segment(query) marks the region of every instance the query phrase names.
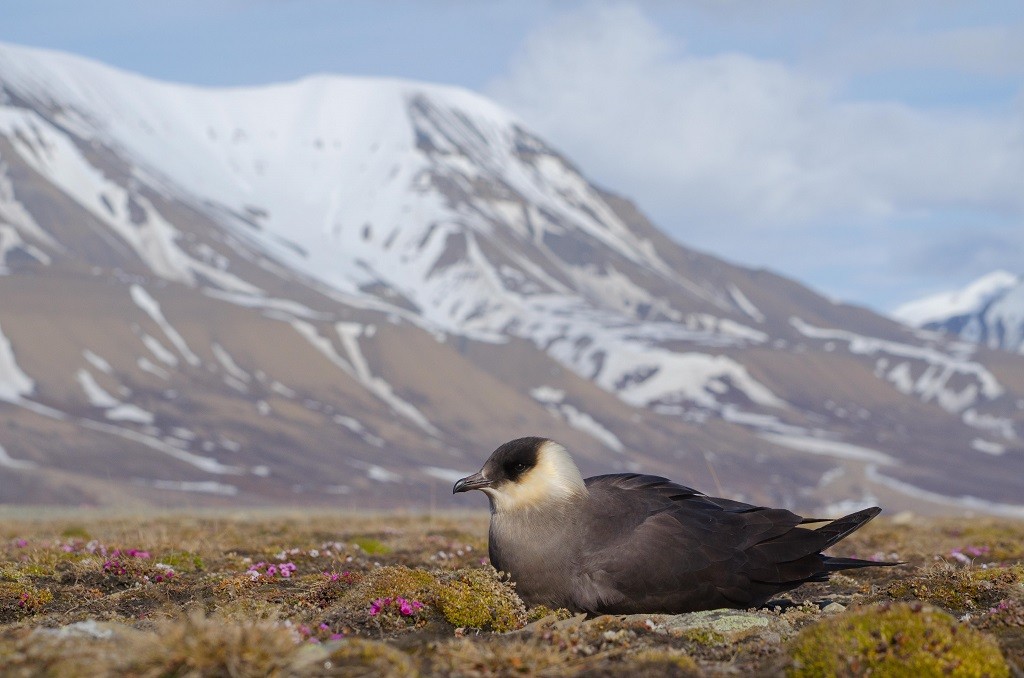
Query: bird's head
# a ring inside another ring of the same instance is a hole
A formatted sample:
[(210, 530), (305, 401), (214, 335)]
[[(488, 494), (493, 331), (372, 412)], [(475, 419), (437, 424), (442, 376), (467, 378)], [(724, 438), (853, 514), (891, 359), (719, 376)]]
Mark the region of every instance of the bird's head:
[(580, 472), (564, 447), (548, 438), (528, 437), (514, 440), (503, 444), (494, 451), (479, 472), (458, 481), (453, 488), (453, 494), (478, 489), (487, 494), (493, 512), (504, 512), (539, 508), (567, 500), (588, 493)]

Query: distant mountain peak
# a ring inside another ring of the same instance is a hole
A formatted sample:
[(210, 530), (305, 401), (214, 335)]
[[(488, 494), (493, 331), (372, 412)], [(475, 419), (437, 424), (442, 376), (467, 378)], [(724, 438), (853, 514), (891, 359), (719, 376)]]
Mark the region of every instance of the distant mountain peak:
[(891, 313), (893, 317), (909, 325), (926, 329), (941, 331), (968, 341), (985, 345), (992, 348), (1024, 353), (1024, 277), (1002, 270), (998, 270), (981, 277), (961, 289), (933, 295), (901, 305)]
[(938, 293), (902, 304), (890, 312), (893, 317), (900, 321), (913, 326), (921, 326), (952, 317), (977, 312), (994, 299), (1020, 283), (1021, 277), (1004, 270), (997, 270), (980, 277), (959, 289)]

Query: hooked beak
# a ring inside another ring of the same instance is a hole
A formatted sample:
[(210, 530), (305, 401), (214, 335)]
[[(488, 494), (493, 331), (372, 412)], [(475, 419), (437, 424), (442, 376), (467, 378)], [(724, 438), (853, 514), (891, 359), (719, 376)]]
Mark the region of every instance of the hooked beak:
[(491, 486), (491, 481), (485, 477), (481, 471), (461, 479), (455, 483), (453, 490), (453, 494), (478, 489), (482, 489)]

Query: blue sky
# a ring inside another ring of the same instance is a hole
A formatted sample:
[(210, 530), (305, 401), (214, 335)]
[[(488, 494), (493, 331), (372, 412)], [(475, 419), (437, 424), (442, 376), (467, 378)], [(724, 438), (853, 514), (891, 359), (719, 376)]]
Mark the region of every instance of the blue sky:
[(633, 198), (655, 222), (681, 242), (744, 264), (778, 270), (835, 297), (885, 310), (904, 300), (958, 286), (999, 267), (1024, 274), (1024, 3), (921, 0), (855, 2), (722, 0), (606, 2), (555, 0), (387, 0), (225, 0), (158, 2), (35, 0), (4, 3), (0, 40), (73, 52), (160, 79), (214, 86), (247, 85), (294, 79), (312, 73), (388, 76), (461, 85), (490, 96), (511, 109), (604, 187)]

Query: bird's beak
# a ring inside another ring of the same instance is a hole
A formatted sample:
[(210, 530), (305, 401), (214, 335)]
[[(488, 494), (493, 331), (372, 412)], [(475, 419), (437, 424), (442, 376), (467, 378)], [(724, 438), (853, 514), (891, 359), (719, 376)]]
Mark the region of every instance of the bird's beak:
[(456, 482), (453, 488), (453, 494), (478, 489), (482, 489), (491, 486), (491, 481), (485, 477), (481, 471), (461, 479)]

